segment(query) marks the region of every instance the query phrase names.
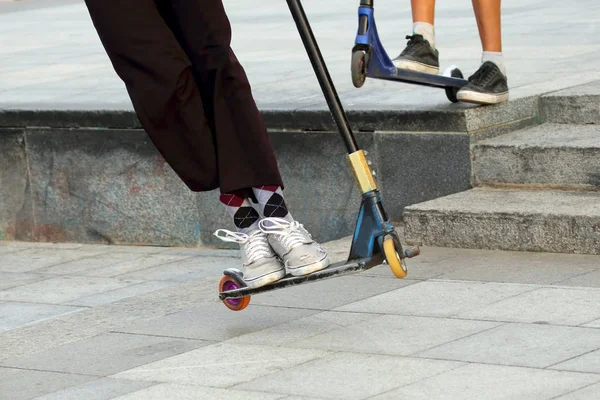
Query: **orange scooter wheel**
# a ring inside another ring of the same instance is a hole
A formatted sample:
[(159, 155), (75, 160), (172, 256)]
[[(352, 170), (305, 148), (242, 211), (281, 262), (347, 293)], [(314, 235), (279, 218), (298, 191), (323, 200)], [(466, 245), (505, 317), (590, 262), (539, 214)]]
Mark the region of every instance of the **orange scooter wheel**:
[(383, 244), (383, 248), (386, 259), (389, 266), (394, 275), (399, 279), (405, 278), (407, 275), (407, 270), (396, 249), (395, 240), (391, 237), (389, 237), (384, 240)]
[[(240, 311), (244, 309), (249, 305), (251, 298), (250, 296), (246, 296), (246, 297), (234, 299), (227, 299), (223, 300), (224, 305), (231, 310), (236, 311)], [(219, 291), (223, 292), (237, 289), (243, 286), (237, 280), (230, 276), (223, 276), (219, 284)]]

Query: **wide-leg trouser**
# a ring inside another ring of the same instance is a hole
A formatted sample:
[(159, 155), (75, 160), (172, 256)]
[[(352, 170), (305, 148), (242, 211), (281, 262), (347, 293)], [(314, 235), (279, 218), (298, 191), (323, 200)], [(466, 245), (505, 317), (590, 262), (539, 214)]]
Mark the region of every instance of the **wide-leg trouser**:
[(231, 28), (221, 0), (85, 0), (97, 32), (117, 74), (124, 82), (140, 122), (165, 160), (192, 191), (207, 191), (220, 187), (222, 193), (230, 193), (261, 185), (283, 185), (266, 129), (253, 97), (246, 74), (231, 48)]

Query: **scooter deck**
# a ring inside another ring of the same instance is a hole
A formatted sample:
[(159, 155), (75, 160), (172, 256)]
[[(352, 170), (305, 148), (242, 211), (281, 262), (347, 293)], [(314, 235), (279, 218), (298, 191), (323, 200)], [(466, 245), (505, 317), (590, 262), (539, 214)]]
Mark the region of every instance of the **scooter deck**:
[[(220, 300), (235, 299), (292, 286), (303, 284), (315, 281), (354, 273), (370, 269), (383, 263), (383, 256), (350, 261), (346, 261), (335, 263), (324, 269), (304, 276), (288, 276), (271, 284), (256, 288), (252, 288), (244, 287), (219, 293)], [(226, 269), (223, 274), (236, 278), (239, 282), (243, 282), (243, 275), (241, 271), (236, 269)]]
[(397, 69), (395, 75), (390, 74), (372, 73), (367, 72), (367, 77), (382, 80), (395, 81), (432, 87), (446, 88), (451, 87), (460, 89), (468, 83), (468, 81), (464, 79), (440, 75), (431, 74), (401, 69)]

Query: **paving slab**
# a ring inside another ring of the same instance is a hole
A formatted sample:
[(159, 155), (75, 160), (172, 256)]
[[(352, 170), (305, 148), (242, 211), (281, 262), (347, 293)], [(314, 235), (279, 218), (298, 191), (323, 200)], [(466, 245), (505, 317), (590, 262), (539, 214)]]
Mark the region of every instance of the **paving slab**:
[[(420, 246), (421, 254), (417, 257), (407, 261), (408, 271), (408, 275), (406, 279), (424, 280), (434, 278), (442, 275), (447, 274), (456, 269), (460, 269), (465, 267), (464, 259), (479, 255), (482, 259), (484, 254), (476, 253), (481, 250), (469, 249), (460, 249), (442, 248), (426, 246)], [(387, 277), (391, 279), (396, 279), (390, 272), (389, 266), (382, 265), (361, 273), (367, 276)], [(459, 261), (451, 263), (457, 257)]]
[(56, 266), (43, 268), (35, 272), (59, 275), (78, 275), (102, 277), (112, 277), (163, 264), (168, 264), (172, 262), (179, 261), (190, 257), (175, 256), (164, 254), (138, 254), (131, 252), (113, 252), (78, 260), (67, 262)]
[(130, 298), (143, 294), (150, 293), (176, 285), (176, 282), (160, 281), (149, 281), (147, 282), (137, 283), (117, 289), (78, 298), (68, 302), (71, 305), (86, 307), (91, 307), (104, 304), (111, 303)]
[(34, 322), (38, 322), (55, 317), (82, 310), (82, 308), (71, 306), (28, 303), (12, 302), (0, 303), (0, 332), (6, 331)]
[(600, 374), (600, 349), (590, 352), (555, 365), (549, 368), (553, 369), (595, 373)]
[(69, 276), (63, 276), (32, 283), (7, 290), (0, 291), (0, 300), (17, 301), (33, 301), (41, 303), (59, 304), (67, 302), (72, 302), (81, 297), (85, 297), (128, 286), (139, 282), (136, 281), (127, 281), (108, 278)]
[(598, 384), (593, 384), (586, 387), (582, 389), (577, 390), (563, 396), (557, 397), (556, 400), (592, 400), (596, 399), (600, 390), (600, 383)]
[(305, 396), (314, 396), (326, 398), (363, 399), (430, 377), (461, 366), (462, 363), (448, 361), (422, 360), (412, 358), (396, 357), (381, 355), (344, 353), (337, 353), (279, 372), (265, 376), (244, 384), (235, 386), (235, 388), (254, 390)]
[(102, 378), (90, 381), (48, 394), (38, 397), (36, 397), (32, 400), (112, 400), (118, 396), (137, 391), (154, 384), (147, 382), (120, 380), (107, 378)]
[(197, 257), (202, 256), (211, 257), (234, 258), (239, 259), (240, 255), (239, 249), (228, 249), (209, 247), (194, 246), (189, 248), (183, 247), (161, 247), (160, 254), (163, 255), (186, 258), (191, 257)]
[(431, 399), (442, 400), (458, 399), (465, 400), (479, 400), (483, 397), (490, 400), (506, 400), (510, 399), (529, 400), (550, 400), (561, 394), (566, 393), (596, 382), (600, 379), (599, 375), (564, 372), (526, 368), (475, 364), (470, 364), (465, 366), (404, 387), (373, 398), (377, 400), (395, 399), (412, 400), (427, 400)]
[(581, 326), (590, 327), (600, 328), (600, 319), (593, 321), (586, 324), (584, 324)]
[(127, 272), (116, 276), (118, 279), (133, 280), (145, 280), (166, 281), (185, 282), (194, 279), (198, 279), (221, 274), (224, 269), (235, 267), (239, 269), (239, 263), (238, 259), (221, 257), (193, 257), (191, 258), (179, 259), (166, 263), (160, 263), (160, 265), (144, 268), (137, 269), (131, 272)]
[(327, 352), (316, 350), (299, 349), (250, 345), (215, 344), (212, 345), (116, 374), (114, 378), (148, 381), (170, 382), (184, 384), (196, 384), (205, 386), (226, 388), (303, 363), (326, 356)]
[(40, 281), (48, 278), (49, 277), (41, 274), (16, 273), (6, 272), (0, 272), (0, 290), (2, 290), (26, 284)]
[(553, 324), (578, 325), (586, 323), (600, 317), (600, 290), (595, 289), (575, 288), (550, 287), (538, 289), (472, 310), (466, 310), (457, 315), (461, 317), (502, 321), (525, 322), (533, 323), (537, 322)]
[(77, 374), (69, 374), (41, 371), (26, 370), (0, 367), (0, 393), (4, 399), (17, 400), (29, 400), (35, 397), (83, 383), (94, 379), (96, 377)]
[[(435, 276), (436, 279), (481, 281), (532, 284), (550, 284), (563, 285), (568, 281), (573, 286), (581, 286), (600, 287), (600, 282), (592, 278), (600, 271), (600, 257), (593, 255), (573, 255), (523, 252), (467, 250), (459, 255), (451, 255), (438, 263), (450, 271)], [(414, 271), (421, 265), (415, 265), (409, 272), (410, 276), (419, 271)], [(588, 274), (590, 279), (584, 279)]]
[[(564, 327), (530, 324), (506, 324), (496, 328), (487, 330), (419, 353), (414, 356), (430, 358), (483, 363), (487, 364), (545, 368), (600, 348), (600, 331), (596, 329), (573, 327)], [(588, 367), (593, 369), (593, 363), (587, 362)], [(581, 366), (587, 360), (583, 359)]]
[[(88, 309), (75, 313), (40, 322), (34, 325), (11, 330), (0, 334), (0, 357), (5, 358), (24, 356), (71, 343), (112, 331), (119, 330), (136, 322), (156, 318), (167, 314), (185, 310), (209, 302), (218, 302), (215, 296), (218, 278), (190, 282), (154, 292), (144, 294)], [(69, 335), (64, 334), (69, 331)]]
[(320, 349), (332, 351), (343, 351), (357, 353), (364, 353), (407, 356), (449, 342), (453, 342), (464, 337), (468, 337), (496, 327), (501, 324), (478, 321), (391, 315), (384, 315), (371, 318), (352, 325), (335, 329), (328, 332), (300, 340), (290, 345), (297, 347)]
[(142, 335), (131, 335), (115, 333), (108, 333), (67, 345), (54, 348), (29, 356), (5, 359), (0, 363), (4, 366), (76, 374), (82, 374), (98, 376), (106, 376), (141, 365), (182, 353), (210, 344), (209, 342), (176, 338), (155, 337)]
[[(5, 254), (13, 252), (15, 252), (23, 250), (22, 248), (13, 246), (5, 245), (3, 245), (0, 249), (0, 254)], [(7, 243), (6, 241), (2, 241), (0, 242)]]
[(407, 315), (432, 316), (451, 316), (460, 314), (472, 309), (477, 309), (487, 304), (493, 304), (503, 299), (536, 289), (526, 285), (487, 283), (464, 282), (454, 281), (426, 281), (375, 296), (340, 307), (335, 310), (345, 311)]
[(270, 307), (256, 305), (246, 309), (244, 313), (233, 313), (224, 307), (222, 303), (210, 303), (200, 305), (184, 312), (172, 313), (162, 317), (138, 323), (124, 328), (122, 332), (151, 335), (220, 341), (255, 332), (259, 334), (262, 330), (298, 319), (316, 313), (317, 311), (306, 309), (297, 309)]
[[(161, 253), (170, 249), (170, 247), (166, 247), (157, 245), (142, 246), (136, 245), (120, 245), (112, 244), (108, 245), (104, 244), (84, 244), (78, 243), (80, 249), (89, 249), (93, 248), (104, 249), (110, 252), (127, 253), (131, 253), (140, 255), (144, 255), (155, 254)], [(197, 252), (202, 252), (207, 250), (206, 248), (199, 246), (196, 249)], [(43, 245), (47, 243), (33, 243), (39, 245)]]
[(163, 400), (167, 399), (188, 400), (275, 400), (288, 398), (284, 395), (267, 393), (263, 392), (255, 392), (235, 390), (230, 389), (226, 390), (217, 388), (165, 383), (167, 384), (160, 384), (132, 393), (112, 399), (113, 400)]
[(283, 398), (286, 400), (323, 400), (324, 398), (311, 397), (303, 396), (287, 396)]
[[(363, 276), (359, 274), (323, 280), (318, 282), (313, 282), (309, 284), (266, 293), (255, 297), (254, 303), (279, 307), (299, 307), (313, 309), (326, 310), (345, 305), (349, 303), (418, 283), (419, 281), (408, 279), (402, 280)], [(388, 274), (392, 274), (388, 267)]]
[(275, 326), (251, 333), (248, 333), (228, 340), (228, 343), (241, 344), (250, 344), (274, 346), (293, 346), (299, 342), (319, 335), (323, 333), (336, 330), (365, 321), (372, 320), (375, 316), (363, 313), (335, 312), (325, 311)]
[(13, 241), (1, 240), (0, 243), (3, 248), (24, 250), (27, 249), (41, 249), (64, 250), (84, 250), (88, 251), (91, 250), (99, 254), (111, 251), (125, 251), (125, 249), (135, 249), (135, 251), (142, 252), (154, 251), (155, 247), (114, 246), (110, 246), (94, 245), (92, 246), (84, 244), (71, 242), (43, 242), (21, 241)]
[[(477, 281), (507, 283), (538, 284), (555, 284), (560, 285), (573, 279), (572, 286), (587, 286), (595, 287), (600, 286), (594, 278), (596, 273), (600, 267), (600, 256), (594, 255), (582, 255), (513, 251), (447, 248), (420, 246), (421, 253), (418, 257), (408, 260), (408, 279), (432, 279)], [(390, 274), (389, 267), (383, 265), (361, 273), (361, 276), (372, 276), (395, 278)], [(589, 273), (590, 279), (582, 279)], [(349, 239), (342, 239), (338, 242), (342, 243)]]
[(31, 272), (38, 269), (57, 265), (62, 263), (86, 258), (103, 253), (105, 250), (97, 250), (83, 251), (75, 249), (60, 249), (34, 248), (32, 249), (27, 249), (17, 252), (11, 252), (3, 255), (0, 259), (0, 271), (7, 272)]
[(591, 287), (600, 288), (600, 270), (596, 270), (587, 273), (572, 277), (573, 278), (566, 279), (557, 283), (558, 285), (565, 286), (570, 286)]

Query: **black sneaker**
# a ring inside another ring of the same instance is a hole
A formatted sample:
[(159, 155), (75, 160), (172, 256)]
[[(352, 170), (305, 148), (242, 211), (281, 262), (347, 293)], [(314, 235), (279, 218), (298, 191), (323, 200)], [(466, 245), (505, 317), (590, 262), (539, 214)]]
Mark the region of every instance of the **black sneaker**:
[(403, 69), (431, 74), (439, 74), (439, 52), (431, 47), (430, 43), (421, 36), (423, 35), (415, 34), (412, 36), (405, 36), (409, 40), (406, 47), (398, 57), (392, 61), (394, 65), (397, 69)]
[(479, 104), (497, 104), (508, 100), (508, 89), (507, 78), (502, 73), (497, 65), (492, 62), (488, 61), (481, 65), (479, 69), (468, 79), (469, 83), (457, 92), (458, 101)]

